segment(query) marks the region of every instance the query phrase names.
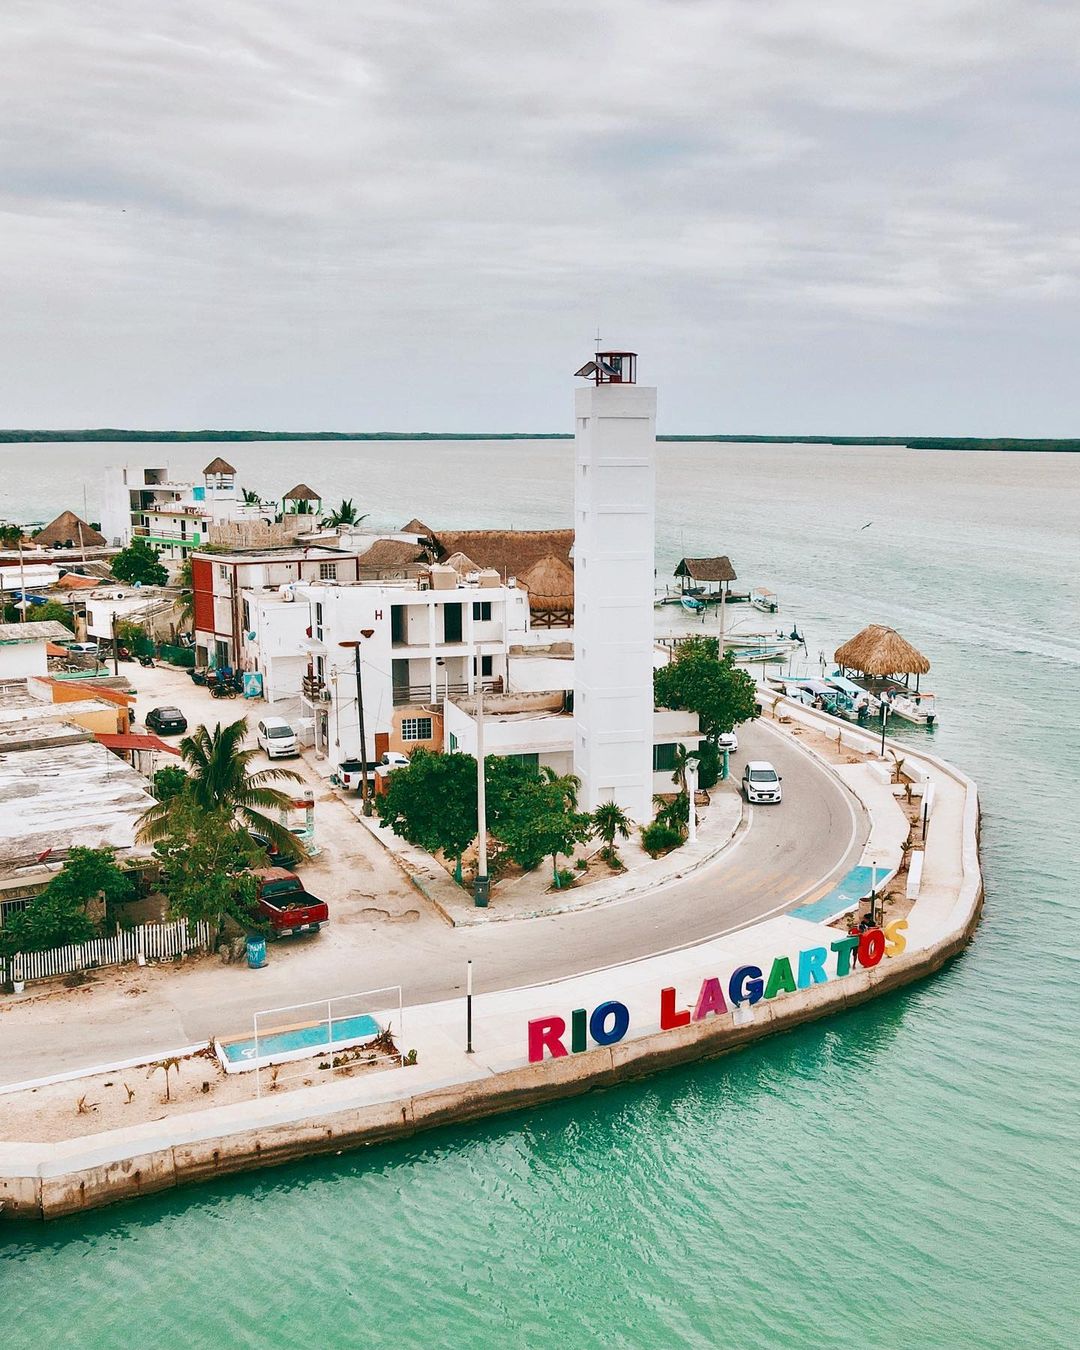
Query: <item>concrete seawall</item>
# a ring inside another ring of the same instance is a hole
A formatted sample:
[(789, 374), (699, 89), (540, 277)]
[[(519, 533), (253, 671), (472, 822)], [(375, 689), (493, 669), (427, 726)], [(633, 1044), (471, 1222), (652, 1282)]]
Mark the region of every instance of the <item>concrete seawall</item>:
[[(976, 785), (951, 765), (903, 746), (904, 758), (934, 780), (938, 795), (922, 894), (912, 909), (908, 949), (872, 967), (752, 1006), (665, 1031), (640, 1018), (641, 1032), (615, 1044), (530, 1064), (523, 1061), (523, 1017), (581, 1005), (603, 992), (597, 976), (582, 976), (536, 989), (486, 995), (479, 1003), (477, 1047), (489, 1026), (490, 1052), (467, 1058), (451, 1045), (446, 1032), (446, 1008), (419, 1065), (355, 1080), (348, 1079), (50, 1145), (0, 1141), (0, 1199), (4, 1215), (51, 1218), (235, 1172), (414, 1135), (422, 1130), (527, 1108), (635, 1079), (664, 1069), (723, 1055), (754, 1041), (839, 1012), (933, 974), (968, 944), (978, 922), (983, 897), (978, 855), (979, 811)], [(760, 935), (759, 952), (788, 939), (779, 919), (729, 938), (678, 953), (652, 957), (603, 972), (604, 988), (622, 974), (631, 989), (653, 989), (695, 970), (707, 971), (740, 941), (744, 946)], [(808, 725), (823, 726), (821, 715), (792, 708), (790, 714)], [(495, 1029), (505, 1022), (514, 1028), (500, 1039)], [(838, 724), (824, 718), (825, 727), (835, 736)]]

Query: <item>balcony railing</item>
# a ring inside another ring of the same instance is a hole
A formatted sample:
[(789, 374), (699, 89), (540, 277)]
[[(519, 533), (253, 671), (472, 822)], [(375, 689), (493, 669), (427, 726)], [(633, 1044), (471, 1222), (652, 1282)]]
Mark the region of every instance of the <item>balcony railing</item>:
[[(436, 685), (436, 691), (434, 701), (430, 683), (404, 685), (395, 684), (393, 688), (393, 705), (398, 706), (415, 703), (424, 704), (439, 703), (446, 697), (452, 698), (469, 695), (473, 692), (466, 682), (447, 682), (440, 679)], [(479, 681), (485, 693), (503, 693), (503, 681), (500, 676)]]

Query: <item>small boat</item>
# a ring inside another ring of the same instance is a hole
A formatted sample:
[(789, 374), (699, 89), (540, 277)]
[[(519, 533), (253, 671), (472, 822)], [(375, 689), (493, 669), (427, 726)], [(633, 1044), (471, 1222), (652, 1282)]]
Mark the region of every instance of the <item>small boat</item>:
[(788, 657), (789, 649), (776, 646), (761, 646), (759, 647), (738, 648), (731, 651), (732, 660), (737, 664), (783, 663)]
[(935, 695), (930, 692), (910, 688), (901, 681), (884, 677), (866, 677), (862, 679), (852, 680), (839, 671), (834, 671), (823, 677), (835, 684), (851, 686), (863, 691), (869, 696), (869, 706), (866, 711), (870, 717), (879, 716), (882, 702), (888, 705), (890, 715), (913, 724), (929, 727), (936, 726), (938, 719)]
[(750, 603), (754, 608), (767, 613), (776, 613), (779, 608), (778, 599), (774, 592), (763, 587), (757, 587), (750, 591)]
[(790, 651), (805, 646), (802, 635), (793, 629), (791, 633), (773, 631), (751, 630), (734, 630), (724, 634), (724, 650), (751, 647), (775, 647)]
[(681, 604), (684, 609), (691, 613), (700, 615), (705, 611), (706, 607), (705, 602), (695, 597), (688, 595), (681, 596)]

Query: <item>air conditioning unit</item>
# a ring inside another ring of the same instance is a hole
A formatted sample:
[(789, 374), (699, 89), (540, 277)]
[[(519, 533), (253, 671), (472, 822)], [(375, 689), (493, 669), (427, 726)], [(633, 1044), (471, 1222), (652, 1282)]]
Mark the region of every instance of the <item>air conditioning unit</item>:
[(332, 700), (331, 692), (328, 688), (324, 688), (316, 695), (319, 702), (330, 703)]

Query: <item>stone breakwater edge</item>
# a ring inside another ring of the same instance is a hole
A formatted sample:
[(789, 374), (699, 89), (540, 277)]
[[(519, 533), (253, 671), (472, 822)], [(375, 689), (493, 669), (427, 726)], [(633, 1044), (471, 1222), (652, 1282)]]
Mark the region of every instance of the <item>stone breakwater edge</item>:
[[(700, 945), (537, 986), (482, 995), (474, 1006), (476, 1054), (467, 1055), (461, 1043), (462, 1000), (409, 1009), (409, 1036), (423, 1046), (420, 1064), (354, 1080), (343, 1080), (52, 1144), (0, 1140), (0, 1217), (54, 1218), (190, 1183), (324, 1153), (406, 1138), (425, 1130), (533, 1107), (737, 1050), (749, 1043), (846, 1010), (931, 975), (964, 949), (978, 925), (983, 893), (979, 853), (979, 805), (976, 784), (955, 766), (903, 745), (905, 768), (934, 786), (934, 810), (924, 854), (921, 889), (908, 917), (903, 945), (889, 940), (890, 953), (871, 967), (851, 967), (837, 951), (838, 972), (791, 990), (782, 977), (774, 998), (726, 1007), (718, 991), (738, 988), (732, 976), (754, 966), (771, 975), (779, 952), (787, 952), (799, 967), (800, 948), (831, 947), (837, 931), (782, 915)], [(616, 1002), (627, 1010), (631, 1032), (608, 1044), (529, 1062), (526, 1056), (529, 1022), (564, 1020), (569, 1047), (573, 1012)], [(827, 732), (864, 753), (873, 749), (876, 738), (784, 699), (781, 710), (790, 721)], [(881, 811), (881, 794), (867, 795), (848, 781), (871, 815)], [(684, 1020), (672, 1010), (693, 1004), (700, 1015)]]

